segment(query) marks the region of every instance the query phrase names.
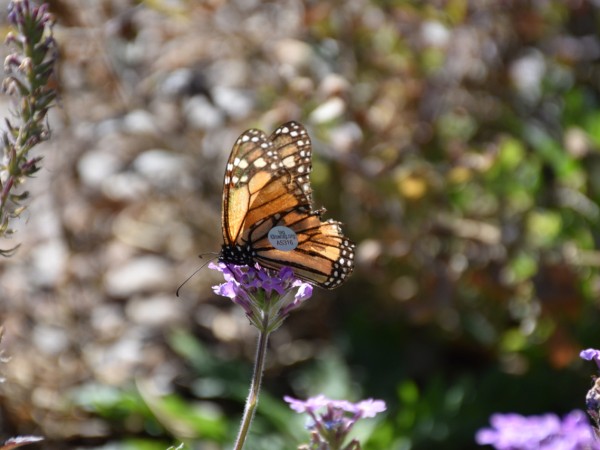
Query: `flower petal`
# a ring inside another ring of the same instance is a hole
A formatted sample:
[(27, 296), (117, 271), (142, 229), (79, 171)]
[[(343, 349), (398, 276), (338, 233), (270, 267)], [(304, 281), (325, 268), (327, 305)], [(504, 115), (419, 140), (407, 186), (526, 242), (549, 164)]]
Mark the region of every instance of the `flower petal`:
[(593, 348), (589, 348), (580, 352), (580, 357), (585, 360), (591, 361), (592, 360), (600, 360), (600, 350), (598, 350)]
[(380, 400), (375, 400), (370, 398), (362, 401), (357, 404), (358, 409), (362, 412), (362, 417), (367, 418), (375, 417), (377, 414), (386, 410), (386, 405), (384, 401)]

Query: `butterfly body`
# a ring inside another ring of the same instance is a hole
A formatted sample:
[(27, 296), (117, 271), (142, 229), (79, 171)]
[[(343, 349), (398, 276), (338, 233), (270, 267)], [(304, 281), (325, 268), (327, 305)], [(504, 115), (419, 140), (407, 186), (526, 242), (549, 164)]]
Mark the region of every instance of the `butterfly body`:
[(247, 130), (237, 139), (228, 161), (224, 181), (222, 220), (224, 242), (219, 258), (222, 262), (240, 265), (259, 263), (263, 267), (278, 269), (284, 266), (291, 267), (297, 277), (322, 287), (331, 289), (342, 284), (353, 269), (354, 259), (354, 246), (342, 233), (339, 222), (320, 219), (325, 209), (313, 210), (309, 179), (312, 149), (310, 139), (304, 127), (295, 121), (281, 125), (269, 138), (263, 131), (255, 129)]

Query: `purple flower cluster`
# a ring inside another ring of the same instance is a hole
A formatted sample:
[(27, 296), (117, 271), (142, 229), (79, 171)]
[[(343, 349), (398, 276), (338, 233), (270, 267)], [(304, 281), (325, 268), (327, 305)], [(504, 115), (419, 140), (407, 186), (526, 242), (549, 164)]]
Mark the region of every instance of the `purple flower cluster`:
[[(596, 432), (600, 436), (600, 378), (594, 376), (594, 384), (588, 392), (586, 396), (586, 411), (594, 423)], [(600, 370), (600, 350), (590, 348), (580, 352), (580, 357), (585, 360), (594, 361)]]
[[(368, 399), (355, 403), (343, 400), (333, 400), (321, 395), (303, 401), (287, 396), (283, 399), (289, 403), (291, 408), (298, 413), (307, 413), (312, 420), (308, 427), (312, 434), (311, 448), (322, 449), (341, 449), (348, 434), (356, 422), (361, 418), (371, 418), (386, 410), (385, 402), (381, 400)], [(359, 443), (354, 440), (347, 445), (346, 449), (360, 448)]]
[[(305, 301), (312, 296), (312, 285), (295, 278), (293, 271), (288, 267), (284, 267), (277, 271), (266, 269), (257, 264), (253, 266), (238, 266), (219, 262), (218, 264), (210, 263), (209, 268), (222, 272), (226, 282), (212, 287), (214, 292), (219, 295), (227, 297), (243, 308), (251, 323), (261, 330), (271, 332), (278, 328), (291, 311), (297, 308)], [(295, 290), (294, 296), (290, 294)]]
[(534, 416), (523, 416), (513, 413), (492, 415), (490, 419), (492, 427), (479, 430), (476, 435), (476, 442), (481, 445), (491, 445), (498, 450), (587, 450), (600, 449), (600, 444), (594, 439), (593, 432), (584, 412), (575, 410), (565, 416), (562, 420), (556, 415), (551, 413)]

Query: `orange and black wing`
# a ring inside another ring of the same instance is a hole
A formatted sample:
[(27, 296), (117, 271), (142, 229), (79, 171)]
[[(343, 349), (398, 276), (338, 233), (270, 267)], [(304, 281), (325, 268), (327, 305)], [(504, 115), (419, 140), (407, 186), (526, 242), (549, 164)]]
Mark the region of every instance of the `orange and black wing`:
[(284, 169), (272, 142), (261, 130), (251, 129), (243, 133), (237, 140), (233, 148), (227, 164), (224, 180), (224, 185), (222, 211), (222, 221), (224, 244), (230, 246), (247, 244), (247, 231), (257, 223), (277, 212), (285, 210), (295, 206), (299, 203), (294, 192), (290, 190), (291, 178), (288, 172)]
[[(265, 222), (251, 231), (250, 236), (255, 254), (255, 260), (263, 266), (276, 269), (285, 266), (291, 267), (297, 277), (325, 288), (332, 289), (342, 284), (352, 272), (354, 265), (354, 245), (342, 234), (340, 223), (332, 220), (322, 221), (318, 212), (301, 209), (292, 209), (277, 217)], [(274, 247), (268, 238), (268, 232), (275, 226), (284, 226), (292, 230), (296, 234), (298, 242), (297, 247), (290, 251), (281, 250)]]
[[(339, 222), (320, 220), (321, 211), (313, 211), (309, 178), (311, 167), (311, 144), (309, 136), (303, 126), (296, 122), (288, 122), (277, 129), (268, 139), (261, 130), (251, 129), (243, 133), (235, 143), (227, 165), (224, 184), (222, 220), (224, 242), (220, 260), (241, 265), (256, 262), (268, 268), (278, 269), (284, 266), (290, 266), (299, 278), (329, 289), (339, 286), (352, 271), (354, 259), (354, 245), (342, 234)], [(267, 236), (275, 226), (285, 226), (295, 233), (298, 245), (291, 250), (276, 249)]]
[(276, 152), (283, 166), (288, 173), (296, 187), (300, 188), (301, 194), (299, 194), (301, 205), (312, 209), (312, 192), (310, 184), (309, 176), (312, 169), (312, 144), (309, 136), (304, 126), (297, 122), (292, 121), (282, 125), (275, 130), (269, 138), (273, 144)]

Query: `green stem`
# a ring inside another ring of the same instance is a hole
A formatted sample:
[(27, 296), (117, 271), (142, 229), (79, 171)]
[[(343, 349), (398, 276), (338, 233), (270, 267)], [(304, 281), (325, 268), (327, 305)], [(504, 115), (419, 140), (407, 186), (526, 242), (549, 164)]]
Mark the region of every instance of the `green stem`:
[(259, 333), (256, 356), (250, 391), (247, 399), (244, 413), (240, 427), (239, 433), (233, 450), (242, 450), (258, 403), (259, 394), (264, 368), (266, 358), (267, 344), (270, 333), (267, 326), (263, 326)]

